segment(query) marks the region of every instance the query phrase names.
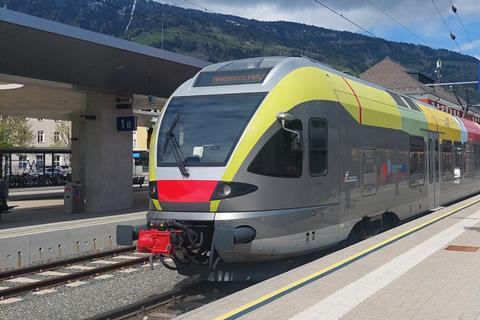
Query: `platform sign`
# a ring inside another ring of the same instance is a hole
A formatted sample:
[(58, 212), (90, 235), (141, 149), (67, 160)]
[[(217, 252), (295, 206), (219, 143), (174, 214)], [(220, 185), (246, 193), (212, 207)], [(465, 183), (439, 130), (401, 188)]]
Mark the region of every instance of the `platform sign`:
[(127, 117), (117, 117), (117, 131), (124, 132), (129, 132), (137, 130), (136, 116), (129, 116)]

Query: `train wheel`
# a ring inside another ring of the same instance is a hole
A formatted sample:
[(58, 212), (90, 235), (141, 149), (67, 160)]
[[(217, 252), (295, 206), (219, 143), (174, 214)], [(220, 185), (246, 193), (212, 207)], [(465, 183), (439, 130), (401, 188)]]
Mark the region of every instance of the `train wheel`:
[(363, 221), (359, 221), (353, 228), (346, 239), (340, 243), (341, 248), (347, 247), (361, 241), (365, 238), (364, 235), (364, 223)]
[(396, 214), (392, 212), (386, 212), (383, 216), (383, 231), (386, 231), (391, 229), (394, 228), (400, 224), (400, 220)]

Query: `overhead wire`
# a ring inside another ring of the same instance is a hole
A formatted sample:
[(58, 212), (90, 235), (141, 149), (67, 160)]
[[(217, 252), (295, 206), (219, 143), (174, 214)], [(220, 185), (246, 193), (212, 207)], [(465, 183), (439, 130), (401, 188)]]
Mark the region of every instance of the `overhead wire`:
[(368, 30), (357, 23), (353, 21), (337, 11), (318, 0), (313, 0), (313, 1), (327, 9), (350, 23), (354, 25), (358, 28), (362, 30), (368, 34), (375, 38), (379, 38), (377, 36)]
[(440, 11), (437, 5), (434, 0), (431, 0), (438, 14), (441, 18), (446, 28), (450, 34), (451, 39), (454, 41), (459, 50), (462, 55), (464, 54), (457, 40), (455, 35), (450, 28), (447, 23)]
[(182, 0), (185, 2), (202, 9), (207, 12), (214, 13), (216, 14), (217, 12), (211, 10), (203, 6), (198, 4), (195, 2), (188, 0)]
[(470, 36), (460, 16), (457, 11), (457, 9), (454, 4), (452, 0), (450, 0), (452, 6), (452, 10), (457, 17), (466, 35), (469, 40), (471, 45), (477, 56), (480, 56), (474, 44), (474, 42)]
[(383, 9), (378, 5), (369, 0), (364, 0), (367, 2), (378, 10), (393, 21), (399, 25), (408, 32), (415, 36), (418, 39), (424, 44), (428, 46), (433, 47), (419, 35), (406, 26), (402, 23), (396, 19), (390, 14)]

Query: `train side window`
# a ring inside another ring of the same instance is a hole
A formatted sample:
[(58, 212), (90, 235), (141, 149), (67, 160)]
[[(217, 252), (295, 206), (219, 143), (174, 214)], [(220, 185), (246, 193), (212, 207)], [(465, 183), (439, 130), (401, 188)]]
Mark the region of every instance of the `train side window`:
[(309, 167), (310, 175), (314, 176), (321, 175), (326, 175), (328, 171), (328, 124), (326, 119), (313, 118), (309, 120)]
[(410, 142), (409, 158), (410, 160), (410, 186), (413, 187), (423, 185), (425, 182), (425, 162), (424, 141), (423, 137), (411, 136), (409, 140)]
[(461, 142), (454, 142), (453, 147), (453, 156), (454, 162), (453, 166), (454, 172), (454, 178), (457, 179), (461, 178), (463, 174), (462, 173), (462, 159), (463, 147)]
[[(303, 152), (299, 151), (292, 151), (292, 145), (294, 136), (290, 133), (280, 128), (265, 144), (248, 167), (248, 172), (261, 175), (276, 177), (297, 178), (301, 176), (302, 170)], [(301, 122), (297, 120), (288, 124), (289, 129), (300, 130), (301, 132), (302, 126)]]
[(441, 149), (442, 153), (441, 157), (442, 163), (442, 180), (447, 181), (451, 180), (453, 176), (452, 159), (452, 142), (445, 139), (442, 143)]

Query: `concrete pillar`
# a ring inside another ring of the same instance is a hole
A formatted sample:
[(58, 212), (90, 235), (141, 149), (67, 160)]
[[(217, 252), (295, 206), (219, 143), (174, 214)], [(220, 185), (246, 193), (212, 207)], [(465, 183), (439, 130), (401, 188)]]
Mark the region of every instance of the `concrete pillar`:
[[(132, 171), (132, 132), (117, 132), (116, 123), (117, 116), (127, 116), (132, 115), (132, 110), (116, 110), (116, 96), (102, 93), (88, 92), (85, 115), (87, 116), (77, 122), (72, 123), (72, 137), (79, 135), (79, 141), (72, 143), (73, 159), (74, 163), (73, 168), (77, 165), (80, 169), (72, 171), (72, 178), (77, 177), (83, 182), (86, 200), (86, 211), (91, 212), (113, 211), (131, 208), (133, 204)], [(74, 156), (79, 152), (80, 156)]]
[(85, 181), (85, 154), (84, 150), (85, 136), (84, 138), (85, 130), (85, 121), (78, 116), (71, 123), (71, 136), (72, 142), (71, 146), (72, 152), (70, 165), (72, 169), (72, 181)]

